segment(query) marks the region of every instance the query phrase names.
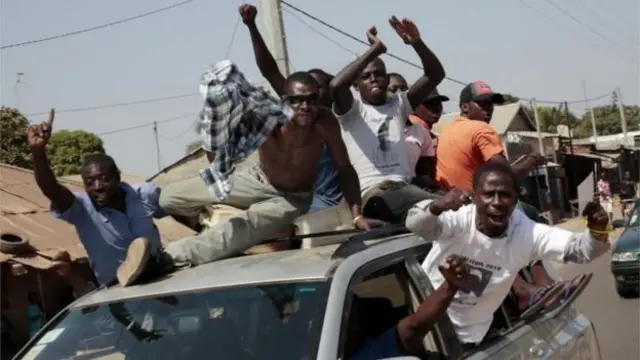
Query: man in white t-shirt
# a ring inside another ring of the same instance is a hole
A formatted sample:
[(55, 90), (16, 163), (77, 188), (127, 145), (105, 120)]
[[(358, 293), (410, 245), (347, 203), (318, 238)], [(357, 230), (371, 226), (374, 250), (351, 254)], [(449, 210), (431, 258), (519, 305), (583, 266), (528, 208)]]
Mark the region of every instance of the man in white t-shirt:
[(459, 290), (447, 311), (464, 349), (469, 349), (483, 341), (490, 327), (495, 312), (508, 294), (511, 286), (519, 270), (537, 259), (560, 262), (586, 263), (607, 252), (610, 247), (606, 230), (608, 217), (602, 208), (595, 204), (585, 209), (589, 229), (582, 233), (575, 233), (532, 221), (519, 210), (515, 210), (518, 190), (517, 177), (508, 165), (492, 162), (482, 166), (475, 174), (473, 180), (473, 205), (464, 205), (470, 198), (468, 193), (454, 188), (442, 198), (432, 201), (426, 200), (415, 205), (408, 213), (406, 224), (410, 230), (428, 240), (434, 240), (434, 245), (423, 264), (423, 268), (436, 288), (444, 281), (437, 269), (439, 264), (451, 254), (459, 254), (465, 258), (472, 274), (476, 279), (468, 292)]
[[(417, 27), (409, 20), (400, 21), (392, 17), (389, 22), (405, 43), (412, 46), (421, 59), (425, 72), (408, 91), (401, 91), (389, 97), (387, 90), (389, 80), (385, 65), (379, 56), (386, 52), (386, 48), (378, 37), (376, 29), (372, 27), (367, 33), (370, 47), (364, 54), (348, 65), (331, 81), (330, 87), (334, 104), (334, 110), (340, 122), (343, 138), (351, 161), (358, 174), (363, 195), (363, 203), (364, 215), (392, 222), (403, 221), (406, 212), (416, 202), (430, 197), (430, 193), (410, 184), (410, 173), (404, 140), (404, 133), (407, 116), (413, 111), (413, 107), (421, 103), (442, 80), (445, 74), (441, 63), (421, 39)], [(354, 96), (350, 88), (355, 82), (359, 96)]]

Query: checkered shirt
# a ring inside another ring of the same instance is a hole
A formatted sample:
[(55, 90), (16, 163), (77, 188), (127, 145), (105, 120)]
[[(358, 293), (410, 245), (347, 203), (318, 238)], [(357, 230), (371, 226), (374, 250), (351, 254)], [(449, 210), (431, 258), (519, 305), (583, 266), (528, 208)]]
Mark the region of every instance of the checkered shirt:
[(226, 60), (218, 63), (204, 73), (201, 78), (200, 91), (204, 98), (204, 107), (199, 116), (203, 150), (214, 153), (215, 159), (210, 166), (200, 171), (200, 175), (211, 193), (215, 201), (221, 201), (229, 195), (233, 186), (231, 176), (237, 163), (245, 159), (260, 147), (276, 127), (291, 120), (293, 113), (292, 109), (279, 100), (272, 97), (265, 91), (252, 85), (233, 62)]

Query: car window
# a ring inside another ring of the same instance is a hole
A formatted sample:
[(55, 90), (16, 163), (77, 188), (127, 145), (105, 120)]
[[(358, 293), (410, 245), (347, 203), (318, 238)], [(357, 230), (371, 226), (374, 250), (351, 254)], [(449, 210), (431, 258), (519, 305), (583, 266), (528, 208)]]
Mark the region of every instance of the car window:
[(364, 278), (361, 282), (352, 285), (350, 294), (350, 305), (346, 321), (346, 325), (342, 330), (344, 358), (350, 359), (367, 339), (375, 339), (386, 330), (394, 326), (403, 318), (411, 314), (411, 295), (409, 289), (408, 275), (404, 263), (399, 263), (374, 272)]
[(159, 298), (139, 299), (68, 311), (63, 318), (32, 343), (22, 358), (29, 359), (208, 359), (212, 358), (233, 360), (252, 359), (314, 359), (327, 298), (326, 282), (310, 282), (244, 287), (176, 295)]

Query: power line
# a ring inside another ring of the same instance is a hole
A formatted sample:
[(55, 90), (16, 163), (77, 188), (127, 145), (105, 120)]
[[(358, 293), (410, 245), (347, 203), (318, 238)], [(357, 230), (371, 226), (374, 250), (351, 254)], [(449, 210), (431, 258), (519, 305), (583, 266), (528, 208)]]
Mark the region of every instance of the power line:
[(235, 24), (227, 49), (225, 56), (225, 60), (226, 59), (228, 58), (234, 42), (238, 27), (239, 27), (240, 19), (240, 17), (239, 16)]
[(357, 54), (337, 41), (318, 30), (314, 27), (306, 22), (297, 15), (290, 10), (286, 8), (283, 8), (284, 11), (293, 17), (312, 31), (340, 48), (352, 54), (357, 56)]
[(170, 140), (168, 141), (174, 140), (180, 138), (185, 135), (193, 129), (198, 122), (198, 120), (196, 120), (187, 128), (181, 132), (177, 134), (172, 136), (168, 136), (164, 135), (159, 132), (158, 131), (158, 136), (163, 139), (166, 140)]
[(153, 122), (154, 121), (142, 124), (114, 130), (104, 132), (96, 133), (96, 135), (103, 136), (132, 130), (152, 126), (155, 124), (165, 123), (170, 122), (189, 117), (196, 117), (199, 113), (189, 113), (191, 114), (186, 114), (166, 119)]
[(101, 29), (146, 17), (178, 7), (194, 1), (195, 0), (186, 0), (181, 2), (148, 12), (112, 22), (71, 32), (48, 37), (17, 43), (1, 46), (0, 49), (4, 50), (5, 49), (23, 46), (67, 37)]
[[(56, 110), (56, 114), (63, 113), (68, 113), (102, 109), (134, 105), (141, 104), (151, 103), (170, 100), (184, 98), (193, 96), (201, 94), (197, 93), (184, 94), (164, 97), (148, 99), (136, 101), (115, 103), (111, 104), (99, 105), (86, 107)], [(44, 111), (46, 112), (41, 112), (26, 114), (27, 117), (34, 116), (45, 115), (49, 113), (49, 111)]]
[[(625, 47), (616, 41), (605, 35), (599, 32), (589, 25), (581, 21), (575, 17), (569, 12), (564, 9), (557, 4), (550, 0), (544, 0), (549, 4), (571, 19), (575, 22), (583, 26), (595, 34), (607, 41), (617, 46), (621, 49), (628, 52), (630, 51)], [(636, 55), (631, 52), (633, 55)]]
[[(369, 46), (368, 43), (345, 31), (332, 25), (321, 19), (291, 4), (286, 1), (282, 0), (281, 3), (291, 9), (330, 29), (339, 33), (363, 45)], [(419, 69), (423, 67), (390, 53), (384, 53), (388, 56), (394, 59)], [(565, 102), (574, 104), (598, 100), (611, 95), (608, 91), (607, 93), (591, 99), (578, 100)], [(450, 77), (446, 77), (444, 78), (460, 85), (466, 86), (469, 83)], [(537, 103), (554, 104), (564, 103), (565, 101), (552, 101), (536, 100)], [(530, 99), (524, 98), (519, 99), (525, 101)], [(356, 52), (350, 51), (354, 53)]]

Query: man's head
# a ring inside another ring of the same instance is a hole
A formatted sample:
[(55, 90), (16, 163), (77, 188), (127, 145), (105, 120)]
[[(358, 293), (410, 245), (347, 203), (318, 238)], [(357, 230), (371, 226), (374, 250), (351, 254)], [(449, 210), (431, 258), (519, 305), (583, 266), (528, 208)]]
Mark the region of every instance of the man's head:
[(461, 114), (469, 119), (490, 122), (493, 112), (495, 103), (499, 105), (505, 102), (504, 96), (502, 94), (494, 92), (487, 84), (481, 81), (476, 81), (465, 86), (460, 93), (460, 104)]
[(309, 72), (295, 72), (286, 79), (284, 100), (291, 106), (295, 115), (293, 121), (297, 126), (304, 127), (312, 125), (316, 118), (318, 113), (319, 97), (319, 84)]
[(483, 228), (479, 229), (487, 235), (493, 237), (497, 237), (503, 234), (507, 229), (509, 224), (509, 220), (515, 208), (520, 187), (516, 175), (509, 165), (496, 162), (489, 162), (479, 168), (475, 173), (473, 179), (473, 189), (474, 193), (473, 200), (477, 208), (477, 225)]
[(408, 91), (408, 85), (406, 79), (401, 75), (397, 73), (388, 73), (388, 82), (389, 80), (387, 91), (389, 95), (393, 95), (399, 91)]
[(100, 206), (104, 206), (110, 203), (117, 192), (120, 184), (120, 172), (114, 161), (110, 156), (100, 153), (96, 153), (88, 156), (81, 170), (81, 176), (87, 193), (93, 202)]
[(630, 171), (625, 171), (624, 174), (624, 179), (627, 180), (631, 180), (631, 175)]
[(320, 69), (315, 68), (310, 70), (309, 71), (310, 75), (315, 79), (318, 84), (319, 88), (319, 105), (326, 107), (331, 108), (332, 104), (332, 101), (329, 90), (329, 84), (334, 76)]
[(438, 122), (443, 112), (443, 102), (446, 102), (450, 100), (447, 96), (440, 95), (436, 88), (429, 95), (425, 101), (415, 109), (415, 114), (421, 119), (431, 126)]
[(607, 179), (607, 173), (605, 171), (601, 171), (603, 172), (600, 172), (600, 177), (599, 175), (600, 180), (602, 180), (606, 181)]
[(382, 105), (386, 103), (387, 99), (387, 91), (389, 80), (384, 62), (380, 58), (376, 58), (368, 64), (362, 72), (357, 80), (357, 86), (362, 100), (366, 103), (373, 105)]

